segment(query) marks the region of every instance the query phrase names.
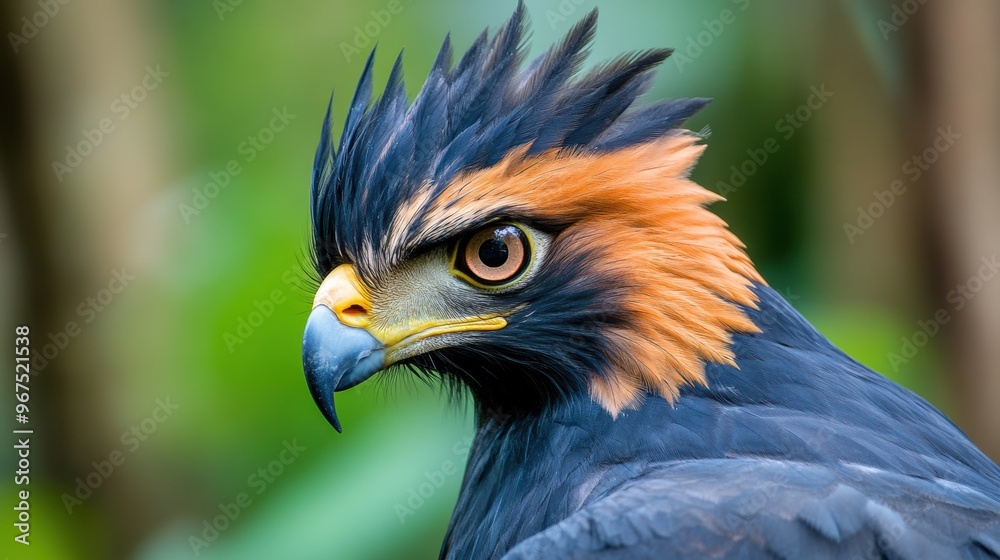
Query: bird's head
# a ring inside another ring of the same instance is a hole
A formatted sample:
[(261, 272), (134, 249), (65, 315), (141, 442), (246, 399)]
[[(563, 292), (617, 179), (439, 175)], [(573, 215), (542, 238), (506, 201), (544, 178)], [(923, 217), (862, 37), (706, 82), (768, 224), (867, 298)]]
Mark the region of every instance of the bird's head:
[(422, 89), (410, 105), (405, 96), (398, 59), (382, 96), (373, 102), (370, 56), (351, 104), (338, 148), (333, 146), (329, 110), (316, 157), (311, 196), (315, 266), (322, 280), (305, 330), (303, 360), (310, 391), (326, 418), (339, 430), (332, 392), (347, 389), (391, 366), (438, 374), (467, 387), (481, 408), (530, 411), (584, 390), (613, 415), (638, 404), (648, 392), (675, 399), (682, 384), (703, 383), (705, 362), (733, 363), (731, 333), (757, 330), (742, 309), (756, 305), (751, 284), (761, 281), (737, 238), (705, 206), (722, 198), (687, 178), (703, 149), (698, 136), (677, 127), (706, 103), (704, 99), (684, 99), (636, 107), (633, 101), (651, 85), (651, 70), (671, 53), (667, 49), (626, 54), (580, 77), (576, 75), (594, 31), (597, 13), (591, 13), (545, 54), (523, 68), (524, 5), (491, 39), (484, 31), (454, 67), (447, 39)]

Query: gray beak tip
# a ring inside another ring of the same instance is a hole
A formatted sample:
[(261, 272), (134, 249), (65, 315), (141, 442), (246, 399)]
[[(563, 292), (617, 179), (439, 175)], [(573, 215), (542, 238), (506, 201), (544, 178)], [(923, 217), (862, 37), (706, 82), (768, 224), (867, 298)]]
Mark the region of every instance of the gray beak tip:
[(314, 308), (307, 321), (303, 341), (303, 366), (309, 391), (324, 417), (340, 433), (342, 429), (335, 409), (333, 393), (359, 384), (384, 367), (385, 351), (381, 343), (365, 330), (342, 324), (334, 312), (323, 304)]

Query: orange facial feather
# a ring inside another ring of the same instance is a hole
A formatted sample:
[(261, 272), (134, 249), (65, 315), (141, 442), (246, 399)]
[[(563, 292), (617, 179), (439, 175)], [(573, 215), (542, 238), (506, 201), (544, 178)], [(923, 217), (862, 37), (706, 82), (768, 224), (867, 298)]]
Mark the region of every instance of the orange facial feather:
[(693, 135), (679, 131), (671, 136), (607, 153), (578, 153), (562, 150), (526, 157), (527, 146), (513, 152), (493, 167), (461, 175), (433, 196), (428, 189), (398, 212), (388, 246), (399, 255), (435, 230), (459, 231), (476, 225), (483, 217), (502, 211), (570, 225), (553, 240), (549, 256), (587, 251), (600, 257), (592, 264), (596, 273), (612, 275), (620, 289), (618, 305), (627, 311), (632, 323), (622, 327), (609, 327), (610, 356), (615, 372), (613, 376), (591, 375), (590, 395), (613, 415), (638, 405), (647, 390), (673, 401), (684, 384), (705, 384), (705, 362), (735, 365), (730, 343), (733, 332), (760, 332), (739, 306), (757, 307), (751, 283), (763, 283), (737, 237), (728, 230), (725, 222), (705, 207), (723, 198), (687, 179), (690, 171), (704, 149)]

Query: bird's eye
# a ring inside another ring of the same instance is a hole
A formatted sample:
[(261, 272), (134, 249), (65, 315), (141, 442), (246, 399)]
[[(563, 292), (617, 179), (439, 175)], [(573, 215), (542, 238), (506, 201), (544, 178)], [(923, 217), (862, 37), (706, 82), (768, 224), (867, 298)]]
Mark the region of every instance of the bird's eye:
[(520, 278), (528, 268), (532, 257), (532, 249), (528, 233), (514, 224), (492, 224), (474, 232), (460, 240), (456, 247), (452, 271), (458, 276), (479, 287), (494, 288), (506, 286)]

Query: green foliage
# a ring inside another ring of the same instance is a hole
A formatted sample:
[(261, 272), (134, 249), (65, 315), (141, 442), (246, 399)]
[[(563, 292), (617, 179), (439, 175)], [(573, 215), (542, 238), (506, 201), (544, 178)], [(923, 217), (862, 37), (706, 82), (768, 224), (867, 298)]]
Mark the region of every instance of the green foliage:
[[(122, 404), (115, 417), (125, 426), (149, 413), (155, 398), (169, 394), (183, 409), (142, 452), (127, 459), (138, 465), (128, 476), (140, 478), (161, 529), (139, 545), (138, 559), (153, 560), (195, 557), (190, 540), (243, 492), (252, 500), (197, 558), (436, 558), (462, 474), (449, 475), (401, 524), (398, 508), (449, 460), (460, 470), (471, 423), (465, 411), (450, 409), (431, 389), (396, 378), (378, 389), (366, 385), (336, 397), (346, 433), (337, 435), (316, 410), (305, 387), (300, 364), (301, 335), (312, 297), (304, 253), (308, 231), (308, 189), (313, 152), (331, 88), (339, 124), (368, 51), (377, 41), (376, 84), (384, 81), (397, 52), (405, 46), (408, 91), (416, 92), (446, 32), (461, 52), (486, 25), (496, 26), (511, 14), (515, 1), (483, 3), (398, 0), (263, 3), (218, 1), (160, 3), (156, 30), (166, 46), (176, 99), (172, 126), (181, 141), (169, 200), (188, 201), (233, 159), (242, 170), (188, 223), (170, 207), (169, 240), (155, 278), (143, 279), (154, 296), (131, 304), (111, 318), (117, 339), (112, 360), (123, 370)], [(811, 84), (822, 81), (809, 73), (817, 46), (821, 2), (783, 2), (780, 9), (750, 0), (604, 2), (592, 62), (640, 48), (674, 46), (690, 63), (665, 62), (650, 98), (708, 96), (719, 100), (691, 123), (696, 130), (710, 123), (714, 136), (695, 178), (711, 188), (747, 157), (744, 150), (761, 143), (788, 109), (804, 102)], [(806, 215), (818, 191), (808, 173), (811, 132), (807, 127), (718, 209), (747, 242), (761, 269), (778, 277), (775, 286), (801, 286), (807, 254), (816, 250)], [(825, 333), (865, 363), (891, 374), (884, 355), (907, 329), (893, 318), (834, 312), (817, 304), (810, 315)], [(43, 500), (36, 526), (52, 532), (39, 543), (40, 558), (74, 558), (75, 551), (106, 546), (87, 528), (124, 515), (104, 510), (100, 495), (71, 518), (61, 514), (58, 488)], [(534, 23), (533, 53), (541, 52), (597, 3), (592, 0), (534, 0), (527, 3)], [(306, 449), (259, 493), (254, 474), (279, 459), (284, 443), (295, 440)], [(245, 142), (270, 125), (274, 109), (285, 109), (295, 117), (251, 158)], [(924, 391), (932, 390), (930, 367), (896, 380)], [(730, 9), (735, 19), (719, 28), (714, 22)], [(710, 35), (699, 51), (690, 44)], [(400, 10), (385, 18), (394, 1)]]

